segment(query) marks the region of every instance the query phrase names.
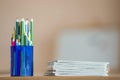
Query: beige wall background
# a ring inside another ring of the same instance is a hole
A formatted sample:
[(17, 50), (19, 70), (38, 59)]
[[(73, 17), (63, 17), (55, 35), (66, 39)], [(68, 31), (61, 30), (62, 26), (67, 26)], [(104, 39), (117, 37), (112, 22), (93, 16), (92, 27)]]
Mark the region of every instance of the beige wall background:
[(10, 40), (12, 31), (15, 25), (16, 18), (20, 18), (18, 19), (25, 18), (33, 18), (34, 20), (34, 70), (35, 74), (39, 74), (42, 75), (45, 71), (47, 61), (52, 60), (54, 57), (54, 52), (53, 54), (54, 48), (54, 41), (57, 33), (63, 29), (66, 28), (76, 28), (94, 26), (92, 27), (101, 26), (116, 26), (120, 27), (120, 0), (0, 0), (0, 74), (8, 73), (9, 72), (10, 64)]

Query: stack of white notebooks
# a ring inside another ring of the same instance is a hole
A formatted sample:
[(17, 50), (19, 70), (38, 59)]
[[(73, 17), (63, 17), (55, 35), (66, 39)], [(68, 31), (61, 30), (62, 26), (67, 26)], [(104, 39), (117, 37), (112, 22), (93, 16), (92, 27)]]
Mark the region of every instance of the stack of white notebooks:
[(109, 68), (109, 63), (107, 62), (97, 62), (83, 61), (79, 61), (65, 60), (54, 60), (56, 61), (52, 61), (48, 62), (47, 70), (45, 74), (47, 76), (108, 76)]

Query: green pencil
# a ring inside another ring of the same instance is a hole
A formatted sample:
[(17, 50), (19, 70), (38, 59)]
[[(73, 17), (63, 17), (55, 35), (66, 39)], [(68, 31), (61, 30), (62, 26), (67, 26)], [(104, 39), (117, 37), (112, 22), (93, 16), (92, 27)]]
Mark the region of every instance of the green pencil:
[(30, 22), (30, 39), (32, 43), (31, 45), (33, 45), (33, 28), (34, 24), (33, 23), (33, 19), (31, 19)]
[(24, 39), (25, 41), (24, 36), (24, 32), (25, 28), (24, 30), (25, 26), (25, 22), (24, 18), (22, 18), (21, 25), (21, 45), (24, 45)]
[(19, 29), (19, 20), (17, 18), (16, 23), (16, 39), (18, 39), (18, 35)]

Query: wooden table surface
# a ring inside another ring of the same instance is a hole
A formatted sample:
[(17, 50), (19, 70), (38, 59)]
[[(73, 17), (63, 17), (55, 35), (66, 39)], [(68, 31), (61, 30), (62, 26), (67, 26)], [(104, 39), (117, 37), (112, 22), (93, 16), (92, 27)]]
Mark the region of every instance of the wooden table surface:
[(113, 76), (62, 76), (64, 77), (58, 76), (53, 77), (55, 76), (40, 76), (26, 77), (0, 77), (0, 80), (120, 80), (120, 75), (115, 75)]

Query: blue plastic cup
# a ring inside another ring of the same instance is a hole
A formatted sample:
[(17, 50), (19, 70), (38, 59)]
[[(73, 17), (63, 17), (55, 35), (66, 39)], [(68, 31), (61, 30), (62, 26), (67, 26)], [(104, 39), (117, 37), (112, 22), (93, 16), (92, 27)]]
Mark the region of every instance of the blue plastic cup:
[(33, 46), (11, 46), (11, 70), (10, 73), (11, 71), (11, 76), (33, 76)]

